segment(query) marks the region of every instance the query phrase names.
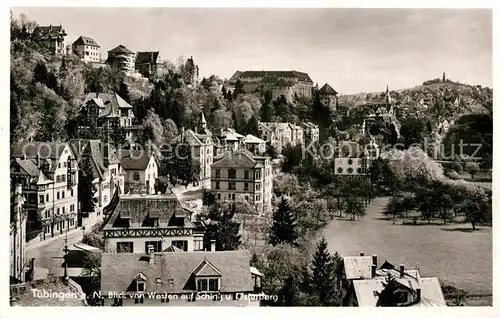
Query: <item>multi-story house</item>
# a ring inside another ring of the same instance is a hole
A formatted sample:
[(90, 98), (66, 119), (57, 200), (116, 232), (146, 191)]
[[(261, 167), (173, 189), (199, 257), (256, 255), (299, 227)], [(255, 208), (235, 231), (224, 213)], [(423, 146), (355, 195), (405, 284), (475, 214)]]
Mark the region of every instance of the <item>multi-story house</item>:
[(338, 101), (337, 96), (338, 94), (336, 90), (331, 87), (328, 83), (325, 83), (318, 91), (318, 96), (321, 103), (325, 106), (332, 110), (336, 110), (338, 105)]
[(368, 167), (366, 158), (365, 154), (361, 146), (356, 142), (343, 142), (336, 150), (334, 159), (335, 171), (336, 176), (350, 180), (361, 177), (366, 175)]
[(301, 97), (311, 98), (312, 94), (313, 82), (307, 73), (291, 70), (293, 71), (236, 71), (234, 75), (230, 78), (229, 83), (234, 86), (238, 80), (244, 85), (243, 90), (246, 92), (252, 92), (256, 91), (265, 92), (270, 92), (272, 100), (275, 100), (283, 96), (288, 102), (292, 102), (296, 96)]
[(265, 212), (271, 208), (271, 203), (273, 184), (273, 178), (271, 162), (271, 158), (266, 156), (257, 156), (246, 150), (225, 154), (216, 158), (212, 166), (212, 173), (211, 190), (214, 195), (216, 200), (228, 201), (233, 202), (239, 200), (246, 200), (254, 205), (258, 212)]
[(191, 156), (192, 160), (198, 162), (200, 168), (199, 181), (202, 186), (209, 187), (210, 185), (211, 171), (210, 167), (214, 160), (215, 152), (214, 143), (212, 137), (212, 133), (208, 130), (206, 121), (202, 112), (201, 115), (201, 120), (199, 125), (196, 129), (196, 131), (182, 129), (181, 134), (173, 139), (172, 144), (188, 144), (191, 149)]
[(305, 123), (301, 123), (301, 125), (303, 129), (304, 143), (309, 145), (311, 143), (315, 143), (319, 142), (319, 129), (318, 125), (315, 124), (310, 122), (303, 122)]
[[(111, 145), (102, 143), (100, 140), (72, 140), (70, 144), (76, 156), (80, 169), (84, 166), (85, 161), (92, 170), (93, 186), (95, 190), (94, 197), (94, 201), (95, 205), (93, 210), (89, 211), (85, 204), (81, 204), (81, 221), (79, 218), (79, 224), (86, 227), (90, 226), (103, 219), (102, 209), (109, 204), (115, 192), (124, 193), (125, 175), (121, 162)], [(80, 180), (79, 184), (82, 185), (83, 174), (80, 170)], [(81, 190), (78, 194), (83, 194)], [(82, 203), (82, 198), (80, 195), (80, 200)]]
[(27, 240), (38, 237), (42, 240), (62, 234), (69, 230), (77, 227), (78, 197), (78, 168), (76, 157), (68, 143), (58, 142), (26, 142), (19, 145), (12, 155), (10, 171), (12, 182), (22, 184), (23, 195), (26, 199), (24, 208), (28, 211), (27, 228)]
[(80, 109), (80, 125), (78, 129), (81, 138), (98, 139), (102, 137), (109, 140), (109, 136), (113, 135), (118, 129), (123, 129), (125, 133), (125, 138), (129, 140), (133, 140), (140, 126), (133, 124), (134, 117), (133, 107), (115, 92), (111, 93), (88, 93)]
[(245, 136), (237, 132), (231, 128), (223, 128), (213, 134), (215, 148), (215, 156), (219, 156), (225, 153), (238, 151), (241, 149), (243, 149)]
[(347, 256), (343, 258), (343, 265), (342, 272), (338, 280), (340, 287), (343, 306), (352, 307), (373, 307), (384, 306), (381, 302), (379, 297), (389, 276), (394, 279), (394, 295), (395, 303), (390, 305), (396, 307), (443, 307), (447, 306), (439, 281), (437, 277), (421, 277), (418, 269), (406, 269), (404, 265), (399, 265), (399, 268), (386, 261), (378, 268), (377, 259), (377, 255), (367, 256), (360, 252), (360, 256)]
[(144, 193), (149, 194), (154, 193), (154, 189), (155, 181), (158, 176), (158, 166), (159, 164), (155, 155), (151, 152), (143, 150), (118, 150), (118, 156), (122, 164), (123, 171), (125, 172), (124, 193)]
[(137, 52), (135, 60), (135, 70), (139, 73), (143, 75), (144, 77), (148, 78), (157, 74), (159, 60), (160, 60), (158, 51), (154, 52)]
[[(249, 266), (250, 252), (243, 250), (236, 251), (182, 252), (147, 253), (142, 255), (127, 253), (103, 253), (102, 258), (102, 269), (101, 292), (104, 298), (104, 306), (259, 306), (261, 297), (265, 297), (261, 291), (262, 274), (256, 269)], [(124, 297), (119, 297), (118, 293), (123, 293)]]
[(189, 251), (204, 250), (203, 240), (205, 229), (204, 223), (192, 220), (192, 211), (188, 208), (181, 204), (171, 189), (167, 188), (166, 193), (158, 194), (140, 195), (136, 194), (130, 195), (121, 195), (106, 208), (106, 219), (104, 229), (105, 251), (121, 253), (147, 253), (151, 245), (156, 253), (168, 250), (174, 250)]
[(72, 53), (78, 56), (85, 62), (101, 62), (100, 47), (98, 44), (93, 38), (84, 36), (80, 36), (72, 45), (71, 50), (72, 48)]
[(44, 44), (52, 54), (60, 55), (64, 55), (66, 51), (65, 40), (66, 33), (61, 25), (57, 26), (50, 25), (48, 26), (37, 26), (34, 30), (33, 34), (33, 38), (38, 42)]
[(120, 45), (115, 48), (107, 52), (108, 53), (108, 57), (106, 62), (112, 67), (117, 69), (127, 74), (131, 74), (134, 73), (135, 67), (135, 53), (127, 48), (123, 45)]
[(267, 149), (266, 146), (266, 141), (255, 136), (250, 134), (249, 134), (244, 138), (243, 142), (245, 149), (246, 149), (254, 154), (259, 155), (261, 155), (265, 153)]
[(22, 193), (22, 184), (14, 184), (14, 193), (11, 192), (10, 219), (9, 245), (10, 247), (10, 276), (12, 281), (17, 282), (23, 282), (25, 279), (25, 267), (27, 263), (26, 252), (26, 227), (27, 215), (24, 209), (24, 204), (25, 200)]
[(288, 146), (296, 146), (304, 143), (304, 131), (302, 127), (294, 124), (286, 123), (264, 122), (258, 122), (260, 137), (274, 147), (278, 152), (282, 152), (283, 149)]

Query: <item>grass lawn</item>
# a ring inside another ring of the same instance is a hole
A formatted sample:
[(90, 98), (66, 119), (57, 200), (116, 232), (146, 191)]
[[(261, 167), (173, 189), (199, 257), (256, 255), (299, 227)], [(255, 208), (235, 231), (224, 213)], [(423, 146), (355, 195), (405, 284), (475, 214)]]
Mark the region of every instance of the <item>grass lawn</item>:
[(435, 276), (458, 288), (462, 288), (473, 294), (492, 294), (492, 227), (477, 227), (478, 231), (470, 232), (471, 224), (435, 224), (418, 226), (394, 224), (382, 212), (389, 198), (377, 198), (367, 208), (366, 215), (363, 220), (355, 221), (333, 220), (324, 228), (324, 234), (331, 252), (338, 251), (342, 256), (357, 255), (362, 251), (367, 255), (378, 254), (379, 265), (386, 259), (395, 265), (405, 264), (406, 268), (419, 267), (422, 276)]

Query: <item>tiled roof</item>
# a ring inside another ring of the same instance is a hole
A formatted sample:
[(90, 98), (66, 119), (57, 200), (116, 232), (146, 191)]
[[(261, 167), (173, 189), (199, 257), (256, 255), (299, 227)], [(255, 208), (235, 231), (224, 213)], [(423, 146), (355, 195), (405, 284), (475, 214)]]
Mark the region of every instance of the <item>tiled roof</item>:
[(266, 142), (266, 141), (259, 138), (253, 135), (249, 134), (245, 137), (244, 142), (247, 143), (252, 143), (261, 144)]
[(175, 195), (163, 195), (135, 196), (123, 196), (119, 197), (118, 201), (109, 220), (104, 229), (121, 228), (121, 219), (129, 218), (130, 228), (150, 227), (154, 225), (148, 223), (149, 219), (157, 218), (159, 227), (165, 228), (170, 226), (179, 227), (177, 223), (171, 223), (175, 217), (186, 218), (184, 224), (180, 227), (188, 228), (192, 228), (196, 227), (188, 220), (187, 215)]
[(121, 150), (118, 154), (121, 160), (122, 164), (124, 170), (144, 170), (147, 168), (152, 155), (154, 158), (154, 154), (149, 155), (147, 151), (135, 150)]
[[(106, 253), (102, 254), (101, 289), (104, 294), (110, 291), (123, 292), (128, 290), (137, 274), (142, 273), (146, 279), (145, 292), (188, 293), (196, 290), (195, 282), (193, 273), (199, 264), (205, 260), (221, 273), (220, 291), (224, 293), (241, 292), (252, 292), (254, 286), (251, 275), (249, 263), (250, 253), (244, 249), (236, 251), (202, 252), (178, 252), (158, 253), (154, 254), (154, 264), (149, 264), (149, 257), (138, 254), (128, 253)], [(157, 278), (161, 279), (161, 284), (157, 284)]]
[(41, 159), (54, 159), (58, 160), (61, 156), (66, 147), (69, 149), (68, 144), (63, 142), (24, 142), (15, 149), (11, 155), (11, 157), (16, 158), (22, 158), (24, 154), (27, 159), (35, 159), (38, 153)]
[(321, 88), (317, 91), (321, 94), (331, 94), (336, 95), (339, 93), (333, 89), (329, 84), (325, 83), (322, 88)]
[(257, 163), (253, 156), (250, 152), (244, 150), (231, 154), (225, 154), (218, 160), (213, 163), (211, 167), (226, 167), (241, 168), (245, 167), (249, 168), (254, 167)]
[(93, 38), (84, 36), (80, 36), (74, 43), (73, 41), (73, 45), (85, 45), (97, 47), (100, 47), (96, 41)]
[(236, 74), (233, 75), (232, 80), (235, 80), (243, 78), (264, 78), (268, 77), (281, 78), (296, 78), (302, 81), (313, 83), (313, 82), (307, 73), (291, 70), (293, 71), (245, 71), (241, 73), (236, 76)]
[(83, 104), (85, 104), (92, 100), (101, 108), (99, 115), (99, 117), (120, 117), (120, 109), (132, 109), (133, 107), (124, 100), (115, 92), (110, 94), (106, 93), (89, 93), (87, 94)]
[(151, 63), (155, 64), (157, 63), (157, 59), (159, 55), (159, 52), (157, 51), (155, 52), (137, 52), (135, 63), (137, 64), (146, 63)]
[(19, 165), (21, 169), (22, 169), (30, 176), (34, 177), (38, 177), (39, 173), (39, 169), (37, 165), (31, 160), (27, 159), (28, 160), (23, 160), (20, 158), (15, 158), (15, 163)]
[(109, 51), (107, 52), (110, 53), (119, 53), (134, 54), (134, 52), (133, 52), (127, 48), (123, 45), (120, 45)]

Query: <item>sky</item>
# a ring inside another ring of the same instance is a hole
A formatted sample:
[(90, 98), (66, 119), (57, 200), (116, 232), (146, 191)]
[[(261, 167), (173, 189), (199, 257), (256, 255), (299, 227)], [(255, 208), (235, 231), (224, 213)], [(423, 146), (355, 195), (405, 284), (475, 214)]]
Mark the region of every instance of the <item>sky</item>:
[(229, 78), (237, 70), (295, 70), (308, 73), (314, 82), (321, 86), (326, 82), (342, 94), (378, 91), (384, 91), (387, 84), (392, 89), (414, 87), (429, 79), (440, 77), (445, 71), (447, 78), (465, 83), (492, 87), (492, 12), (488, 9), (358, 9), (333, 8), (315, 9), (224, 8), (78, 8), (24, 8), (11, 8), (15, 17), (23, 13), (31, 20), (35, 20), (40, 25), (57, 25), (62, 24), (67, 33), (66, 41), (69, 45), (81, 35), (92, 37), (100, 44), (102, 53), (122, 44), (133, 51), (160, 51), (161, 58), (175, 62), (180, 56), (193, 57), (200, 70), (200, 77), (206, 77), (215, 74), (222, 78)]

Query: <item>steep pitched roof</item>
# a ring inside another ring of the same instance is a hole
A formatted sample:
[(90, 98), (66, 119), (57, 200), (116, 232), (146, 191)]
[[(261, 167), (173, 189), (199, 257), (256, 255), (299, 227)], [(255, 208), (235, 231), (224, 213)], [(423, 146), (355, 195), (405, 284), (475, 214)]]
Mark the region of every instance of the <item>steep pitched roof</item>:
[(147, 151), (135, 150), (121, 150), (118, 154), (122, 164), (124, 170), (144, 170), (148, 167), (151, 157), (155, 156), (151, 153), (150, 155)]
[(120, 45), (111, 50), (108, 51), (108, 53), (121, 53), (131, 54), (135, 53), (133, 52), (127, 48), (123, 45), (120, 44)]
[(246, 143), (255, 144), (259, 144), (266, 143), (266, 141), (259, 138), (253, 135), (249, 134), (245, 137), (244, 142)]
[(96, 103), (101, 109), (99, 113), (99, 117), (121, 117), (120, 109), (130, 109), (134, 108), (115, 92), (109, 94), (107, 93), (95, 93), (91, 92), (86, 95), (83, 105), (84, 105), (91, 101)]
[(158, 51), (154, 52), (150, 52), (144, 51), (146, 52), (137, 52), (136, 57), (135, 63), (137, 64), (148, 63), (156, 64), (158, 59), (159, 53)]
[(333, 89), (329, 84), (325, 83), (322, 88), (317, 91), (321, 94), (329, 94), (336, 95), (339, 93)]
[(73, 41), (73, 45), (86, 45), (96, 47), (100, 47), (96, 41), (93, 38), (84, 36), (80, 36), (74, 43)]
[(61, 156), (64, 150), (68, 148), (70, 152), (71, 150), (67, 143), (63, 142), (23, 142), (12, 152), (11, 157), (14, 158), (21, 158), (25, 155), (27, 159), (34, 159), (39, 155), (41, 159), (53, 159), (58, 160)]
[(39, 173), (39, 169), (37, 165), (31, 160), (23, 160), (20, 158), (15, 158), (15, 163), (19, 165), (21, 169), (23, 169), (29, 176), (34, 177), (38, 177)]
[[(251, 275), (249, 263), (250, 253), (244, 249), (236, 251), (200, 252), (171, 252), (154, 254), (154, 264), (149, 264), (149, 258), (139, 254), (127, 253), (103, 253), (102, 258), (102, 270), (101, 289), (104, 294), (110, 291), (125, 292), (131, 284), (135, 276), (140, 272), (146, 276), (146, 292), (186, 293), (196, 291), (195, 281), (193, 272), (200, 263), (205, 259), (221, 273), (220, 291), (224, 293), (241, 292), (252, 292), (254, 286)], [(157, 278), (161, 279), (161, 284), (157, 284)]]
[[(107, 214), (112, 213), (104, 228), (105, 230), (123, 227), (122, 223), (123, 219), (129, 220), (129, 228), (140, 228), (157, 226), (153, 223), (149, 223), (153, 219), (157, 219), (159, 227), (165, 228), (169, 227), (196, 228), (189, 220), (189, 214), (183, 208), (174, 194), (169, 195), (163, 194), (162, 195), (136, 196), (130, 196), (124, 195), (118, 198), (118, 202), (114, 208), (107, 209)], [(171, 223), (174, 218), (184, 219), (184, 223), (180, 224), (176, 223)]]
[(37, 37), (45, 37), (56, 38), (60, 36), (61, 35), (66, 35), (65, 31), (62, 27), (61, 25), (57, 26), (50, 25), (48, 26), (37, 26), (34, 30), (33, 35)]
[(253, 157), (251, 153), (245, 150), (230, 154), (225, 154), (212, 164), (212, 167), (242, 168), (245, 167), (247, 168), (251, 168), (256, 166), (257, 162)]

